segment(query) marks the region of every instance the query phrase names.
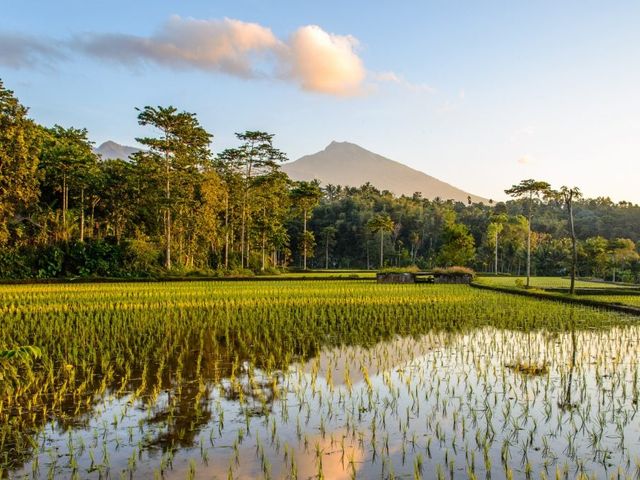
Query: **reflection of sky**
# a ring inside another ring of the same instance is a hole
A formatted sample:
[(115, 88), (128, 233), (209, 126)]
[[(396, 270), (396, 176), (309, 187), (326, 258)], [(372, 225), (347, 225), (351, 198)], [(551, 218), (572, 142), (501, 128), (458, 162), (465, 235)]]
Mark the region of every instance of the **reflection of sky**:
[[(573, 350), (571, 334), (527, 333), (480, 329), (466, 334), (434, 333), (417, 338), (400, 338), (366, 348), (345, 346), (322, 351), (316, 359), (291, 367), (279, 383), (287, 393), (269, 405), (269, 415), (254, 415), (247, 420), (237, 401), (224, 399), (220, 389), (212, 388), (207, 402), (211, 417), (195, 435), (192, 446), (179, 449), (165, 472), (165, 478), (184, 478), (193, 461), (196, 478), (226, 477), (231, 464), (235, 478), (254, 478), (263, 476), (262, 457), (274, 479), (290, 474), (293, 460), (299, 479), (317, 475), (320, 457), (325, 478), (350, 478), (352, 465), (360, 478), (377, 478), (393, 473), (412, 476), (418, 456), (423, 460), (425, 476), (434, 476), (438, 463), (446, 474), (452, 461), (456, 475), (465, 476), (473, 455), (477, 475), (484, 475), (484, 448), (492, 462), (492, 476), (502, 478), (501, 456), (505, 447), (509, 452), (509, 466), (522, 476), (527, 461), (538, 479), (544, 462), (548, 462), (551, 473), (566, 463), (573, 473), (579, 464), (599, 478), (611, 473), (614, 464), (624, 466), (640, 449), (637, 436), (640, 420), (635, 413), (633, 378), (637, 373), (640, 327), (626, 327), (603, 331), (585, 331), (576, 333), (576, 361), (572, 386), (572, 408), (562, 409)], [(164, 411), (169, 395), (163, 392), (151, 408), (125, 399), (107, 398), (97, 409), (87, 427), (72, 431), (72, 442), (82, 478), (98, 478), (98, 470), (88, 473), (91, 451), (98, 465), (102, 462), (103, 441), (109, 454), (111, 477), (127, 468), (135, 457), (137, 478), (150, 478), (167, 455), (151, 444), (167, 430), (162, 422), (150, 422)], [(46, 478), (53, 458), (57, 459), (58, 475), (68, 475), (67, 443), (70, 437), (49, 424), (38, 440), (43, 449), (39, 457), (40, 477)], [(549, 366), (549, 375), (525, 376), (504, 367), (519, 363)], [(234, 447), (240, 433), (243, 438), (237, 445), (237, 462)], [(256, 371), (256, 379), (270, 378)], [(248, 400), (248, 407), (260, 404), (255, 400)], [(34, 465), (26, 465), (24, 472), (29, 473)]]

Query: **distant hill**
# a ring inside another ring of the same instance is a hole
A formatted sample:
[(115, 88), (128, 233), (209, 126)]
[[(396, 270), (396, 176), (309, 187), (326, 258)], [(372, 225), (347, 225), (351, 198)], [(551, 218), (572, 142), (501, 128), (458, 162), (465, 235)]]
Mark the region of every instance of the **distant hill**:
[(482, 202), (487, 203), (487, 199), (471, 194), (426, 174), (395, 161), (369, 151), (355, 144), (335, 141), (326, 147), (323, 151), (302, 157), (296, 161), (284, 164), (282, 170), (295, 180), (309, 180), (317, 179), (324, 185), (328, 184), (358, 187), (368, 182), (380, 190), (387, 190), (397, 195), (411, 195), (416, 192), (420, 192), (424, 198), (431, 199), (438, 197), (444, 200), (449, 199), (466, 202), (469, 196), (475, 202)]
[[(387, 190), (397, 195), (412, 195), (416, 192), (420, 192), (424, 198), (433, 199), (438, 197), (444, 200), (449, 199), (466, 202), (469, 195), (474, 202), (487, 203), (487, 199), (471, 194), (408, 166), (369, 151), (353, 143), (334, 141), (320, 152), (302, 157), (296, 161), (284, 164), (281, 169), (295, 180), (318, 180), (324, 185), (329, 184), (358, 187), (368, 182), (380, 190)], [(124, 146), (112, 141), (106, 141), (94, 150), (105, 159), (128, 159), (130, 155), (141, 150), (134, 147)]]
[(124, 146), (112, 141), (106, 141), (98, 147), (94, 149), (94, 152), (102, 156), (103, 159), (118, 159), (127, 160), (131, 154), (138, 152), (140, 149), (134, 147)]

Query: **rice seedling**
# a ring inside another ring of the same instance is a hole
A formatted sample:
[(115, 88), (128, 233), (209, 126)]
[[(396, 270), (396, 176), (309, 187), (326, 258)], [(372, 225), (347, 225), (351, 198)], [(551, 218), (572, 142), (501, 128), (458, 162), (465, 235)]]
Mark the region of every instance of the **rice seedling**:
[(640, 328), (631, 317), (595, 310), (452, 285), (386, 285), (347, 280), (303, 282), (188, 283), (0, 286), (0, 350), (8, 351), (27, 344), (39, 348), (40, 357), (0, 359), (0, 470), (9, 477), (125, 478), (401, 478), (545, 478), (631, 476), (637, 473)]

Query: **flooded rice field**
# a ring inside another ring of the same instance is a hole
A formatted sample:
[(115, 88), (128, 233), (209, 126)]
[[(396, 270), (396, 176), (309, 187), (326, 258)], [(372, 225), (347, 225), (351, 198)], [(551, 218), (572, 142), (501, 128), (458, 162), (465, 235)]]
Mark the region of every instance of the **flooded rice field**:
[(41, 358), (22, 356), (0, 360), (0, 469), (7, 478), (518, 478), (635, 478), (640, 472), (640, 421), (638, 417), (640, 328), (634, 318), (607, 312), (455, 286), (380, 285), (364, 282), (337, 281), (300, 283), (278, 282), (10, 286), (0, 290), (0, 306), (5, 324), (0, 334), (0, 349), (32, 344), (42, 350)]

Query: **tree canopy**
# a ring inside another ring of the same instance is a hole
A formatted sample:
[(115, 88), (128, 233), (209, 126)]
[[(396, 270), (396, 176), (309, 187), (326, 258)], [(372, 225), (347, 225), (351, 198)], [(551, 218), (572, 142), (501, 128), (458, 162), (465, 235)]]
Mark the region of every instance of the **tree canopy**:
[(356, 187), (292, 181), (279, 167), (286, 158), (272, 133), (250, 130), (236, 134), (237, 145), (214, 154), (212, 136), (193, 114), (171, 106), (145, 107), (137, 110), (141, 151), (124, 160), (100, 158), (94, 153), (88, 130), (72, 126), (40, 126), (28, 117), (28, 110), (0, 81), (0, 277), (21, 278), (71, 275), (130, 276), (201, 273), (225, 274), (274, 271), (285, 268), (366, 268), (415, 265), (423, 269), (460, 264), (480, 270), (514, 274), (590, 276), (640, 281), (640, 207), (629, 202), (615, 203), (607, 198), (584, 199), (577, 188), (563, 187), (554, 192), (546, 181), (526, 179), (506, 190), (513, 199), (488, 205), (426, 198), (419, 194), (399, 197), (368, 184)]

